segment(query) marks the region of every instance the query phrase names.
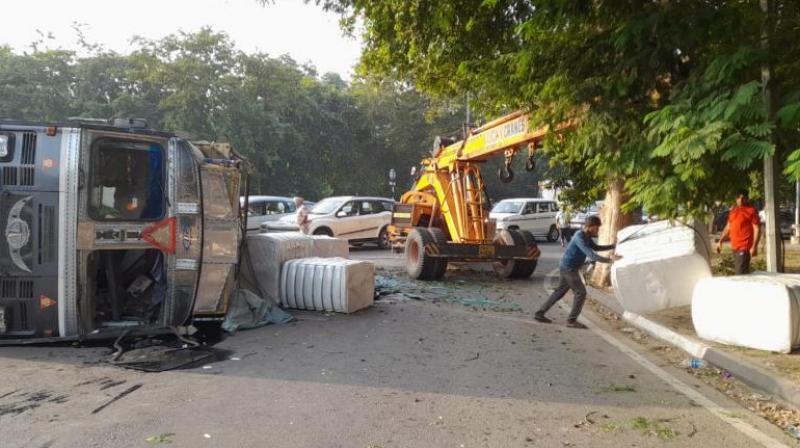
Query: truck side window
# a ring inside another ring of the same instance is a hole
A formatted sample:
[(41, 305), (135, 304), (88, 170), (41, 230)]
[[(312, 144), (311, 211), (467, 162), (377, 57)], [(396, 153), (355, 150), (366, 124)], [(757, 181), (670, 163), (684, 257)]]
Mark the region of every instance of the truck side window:
[(549, 212), (549, 204), (545, 202), (541, 202), (536, 204), (537, 206), (537, 212), (540, 213), (545, 213)]
[(102, 138), (94, 141), (91, 148), (90, 171), (91, 184), (89, 206), (89, 215), (96, 220), (157, 220), (163, 218), (165, 211), (165, 201), (166, 191), (165, 184), (164, 151), (162, 146), (158, 143), (110, 138)]

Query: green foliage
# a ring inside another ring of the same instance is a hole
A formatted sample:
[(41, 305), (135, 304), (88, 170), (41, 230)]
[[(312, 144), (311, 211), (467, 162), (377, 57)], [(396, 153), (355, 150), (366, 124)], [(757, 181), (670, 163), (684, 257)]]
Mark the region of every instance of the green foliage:
[(286, 56), (276, 58), (262, 53), (247, 54), (237, 49), (226, 35), (206, 28), (195, 34), (179, 33), (160, 40), (135, 40), (135, 50), (129, 55), (116, 54), (84, 41), (84, 57), (70, 51), (39, 49), (25, 55), (0, 46), (0, 114), (6, 118), (49, 121), (64, 120), (70, 117), (144, 117), (151, 127), (180, 131), (198, 139), (228, 141), (250, 160), (252, 193), (288, 195), (299, 194), (314, 200), (333, 194), (360, 194), (391, 195), (387, 174), (390, 168), (397, 169), (398, 195), (410, 184), (409, 171), (428, 150), (435, 135), (458, 131), (464, 111), (445, 102), (435, 102), (403, 83), (360, 78), (348, 83), (335, 74), (318, 75), (312, 67), (301, 66)]
[[(751, 184), (760, 160), (767, 155), (786, 156), (775, 147), (799, 148), (800, 108), (800, 46), (795, 39), (800, 28), (800, 3), (788, 0), (770, 0), (774, 8), (768, 21), (755, 0), (741, 2), (676, 0), (656, 2), (590, 2), (487, 0), (412, 2), (401, 0), (316, 0), (328, 8), (342, 13), (349, 27), (360, 17), (364, 20), (366, 47), (362, 59), (363, 72), (409, 80), (425, 91), (445, 98), (472, 91), (475, 105), (489, 117), (519, 107), (532, 112), (536, 123), (558, 123), (562, 118), (578, 115), (581, 123), (561, 141), (551, 142), (547, 152), (558, 181), (570, 181), (577, 191), (568, 192), (564, 197), (577, 203), (597, 198), (599, 185), (611, 179), (625, 179), (630, 201), (626, 209), (642, 206), (661, 216), (699, 215), (737, 189)], [(767, 116), (761, 74), (762, 64), (771, 64), (779, 121)], [(800, 153), (792, 152), (785, 173), (800, 176)], [(762, 49), (762, 32), (768, 32), (770, 48)]]

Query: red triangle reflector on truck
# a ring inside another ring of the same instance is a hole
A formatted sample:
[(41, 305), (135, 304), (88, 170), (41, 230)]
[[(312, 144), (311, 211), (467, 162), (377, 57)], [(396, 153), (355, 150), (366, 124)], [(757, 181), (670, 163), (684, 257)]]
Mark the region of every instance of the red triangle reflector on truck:
[(166, 253), (174, 254), (176, 247), (176, 217), (170, 217), (142, 230), (140, 238), (144, 241)]

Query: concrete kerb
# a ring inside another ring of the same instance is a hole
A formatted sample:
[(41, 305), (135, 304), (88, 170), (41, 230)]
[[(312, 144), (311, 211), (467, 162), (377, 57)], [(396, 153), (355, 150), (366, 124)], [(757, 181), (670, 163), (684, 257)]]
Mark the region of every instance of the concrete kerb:
[(710, 364), (727, 371), (744, 382), (763, 391), (774, 395), (797, 407), (800, 407), (800, 387), (748, 361), (695, 339), (678, 333), (660, 324), (635, 313), (624, 311), (617, 300), (605, 292), (594, 288), (588, 287), (590, 297), (604, 306), (621, 315), (623, 320), (654, 337), (670, 344), (682, 350), (692, 357), (704, 360)]

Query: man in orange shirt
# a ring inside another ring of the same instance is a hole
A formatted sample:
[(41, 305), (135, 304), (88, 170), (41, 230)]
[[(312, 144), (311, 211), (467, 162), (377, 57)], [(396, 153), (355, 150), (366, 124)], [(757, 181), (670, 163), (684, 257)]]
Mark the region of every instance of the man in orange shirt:
[(748, 203), (748, 191), (742, 189), (736, 199), (737, 206), (729, 210), (728, 221), (723, 231), (717, 246), (717, 252), (721, 252), (722, 242), (729, 236), (734, 259), (735, 275), (749, 274), (751, 258), (757, 255), (757, 249), (760, 238), (760, 221), (757, 210)]

